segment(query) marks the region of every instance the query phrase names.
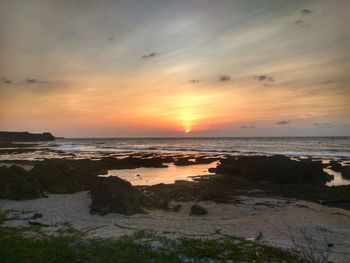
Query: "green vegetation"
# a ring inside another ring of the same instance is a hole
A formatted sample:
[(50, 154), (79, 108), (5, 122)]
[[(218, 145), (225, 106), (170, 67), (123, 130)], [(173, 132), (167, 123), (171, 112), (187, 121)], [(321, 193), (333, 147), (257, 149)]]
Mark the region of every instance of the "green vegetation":
[[(43, 262), (47, 263), (72, 262), (160, 262), (262, 262), (298, 262), (295, 256), (289, 254), (281, 250), (260, 244), (229, 236), (223, 236), (217, 239), (193, 239), (187, 238), (171, 239), (164, 236), (160, 236), (148, 231), (135, 231), (133, 235), (129, 236), (125, 236), (119, 239), (87, 239), (85, 236), (88, 231), (83, 232), (76, 230), (68, 224), (63, 224), (57, 232), (53, 235), (45, 234), (40, 226), (20, 228), (13, 228), (4, 226), (0, 226), (0, 262), (12, 263)], [(6, 220), (6, 213), (0, 213), (0, 225)]]

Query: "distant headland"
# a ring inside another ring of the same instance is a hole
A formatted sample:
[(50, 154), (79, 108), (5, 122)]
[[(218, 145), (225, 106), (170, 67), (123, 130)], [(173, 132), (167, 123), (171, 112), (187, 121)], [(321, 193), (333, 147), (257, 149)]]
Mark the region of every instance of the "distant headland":
[(43, 141), (53, 141), (56, 139), (55, 138), (52, 134), (48, 132), (40, 133), (18, 132), (0, 131), (0, 141), (13, 142), (24, 142)]

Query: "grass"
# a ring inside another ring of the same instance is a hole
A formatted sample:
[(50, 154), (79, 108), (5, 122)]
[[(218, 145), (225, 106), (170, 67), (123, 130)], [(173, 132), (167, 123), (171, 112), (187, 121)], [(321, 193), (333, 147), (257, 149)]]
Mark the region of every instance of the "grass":
[[(183, 238), (171, 239), (164, 236), (160, 236), (148, 231), (135, 231), (133, 235), (129, 236), (125, 236), (119, 239), (87, 239), (84, 232), (78, 231), (68, 224), (62, 225), (61, 229), (54, 235), (48, 235), (43, 233), (39, 227), (12, 228), (1, 225), (6, 219), (7, 213), (0, 213), (0, 263), (34, 263), (89, 262), (117, 263), (120, 262), (298, 262), (296, 257), (284, 251), (257, 243), (249, 242), (239, 238), (224, 236), (217, 239), (203, 239)], [(28, 233), (36, 233), (36, 235), (28, 236)]]

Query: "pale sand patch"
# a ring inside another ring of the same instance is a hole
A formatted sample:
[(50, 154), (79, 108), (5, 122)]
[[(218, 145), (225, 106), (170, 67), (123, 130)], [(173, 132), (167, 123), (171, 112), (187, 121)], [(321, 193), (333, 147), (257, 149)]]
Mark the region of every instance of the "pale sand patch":
[[(86, 191), (74, 194), (62, 195), (49, 195), (49, 198), (43, 198), (32, 200), (22, 201), (0, 200), (0, 210), (11, 209), (19, 211), (30, 211), (43, 214), (43, 218), (37, 220), (44, 224), (53, 225), (69, 222), (74, 227), (80, 230), (92, 229), (88, 232), (88, 237), (114, 238), (133, 233), (134, 229), (155, 231), (158, 233), (167, 232), (167, 236), (187, 236), (200, 237), (205, 234), (215, 238), (215, 232), (219, 231), (223, 234), (247, 238), (257, 237), (260, 231), (263, 235), (262, 242), (287, 249), (292, 247), (291, 234), (299, 239), (301, 231), (305, 232), (320, 244), (334, 243), (332, 258), (335, 262), (350, 262), (350, 211), (336, 208), (325, 207), (314, 203), (278, 198), (262, 198), (242, 196), (237, 198), (240, 202), (233, 204), (217, 204), (213, 202), (198, 202), (198, 204), (206, 208), (209, 212), (208, 216), (197, 217), (189, 216), (190, 208), (194, 202), (181, 203), (182, 209), (178, 212), (168, 212), (161, 210), (153, 210), (146, 214), (139, 214), (128, 216), (117, 214), (109, 214), (105, 216), (93, 215), (89, 213), (90, 198)], [(27, 220), (19, 219), (4, 222), (9, 226), (19, 226), (28, 225)], [(55, 231), (58, 227), (46, 227), (47, 231)], [(19, 215), (23, 218), (29, 217), (31, 213)]]

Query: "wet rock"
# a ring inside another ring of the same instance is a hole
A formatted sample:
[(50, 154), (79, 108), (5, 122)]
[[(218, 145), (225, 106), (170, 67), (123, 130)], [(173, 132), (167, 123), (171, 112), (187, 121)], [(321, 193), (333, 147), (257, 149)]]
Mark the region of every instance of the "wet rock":
[(324, 172), (322, 163), (318, 161), (305, 160), (299, 161), (292, 160), (285, 156), (279, 155), (273, 156), (243, 156), (236, 158), (231, 158), (223, 159), (216, 169), (211, 169), (211, 171), (216, 171), (214, 173), (226, 175), (227, 178), (234, 177), (239, 177), (246, 180), (255, 181), (266, 181), (283, 184), (292, 184), (313, 183), (323, 184), (328, 181), (329, 181), (334, 177)]
[(330, 166), (332, 170), (339, 172), (341, 172), (342, 168), (342, 167), (341, 163), (337, 162), (333, 160), (331, 160), (329, 164), (329, 166)]
[(90, 206), (90, 213), (94, 214), (95, 213), (102, 215), (109, 213), (114, 213), (129, 214), (127, 215), (144, 212), (142, 208), (144, 205), (144, 197), (142, 193), (131, 185), (130, 183), (117, 177), (108, 177), (106, 178), (100, 178), (97, 184), (90, 190), (91, 198), (92, 202)]
[(32, 199), (40, 197), (43, 189), (39, 181), (34, 177), (22, 168), (17, 166), (13, 166), (9, 167), (2, 166), (0, 169), (0, 199), (12, 199), (17, 200), (28, 199)]
[(184, 157), (186, 158), (178, 158), (178, 159), (174, 161), (174, 165), (178, 166), (182, 166), (193, 165), (197, 163), (193, 161), (188, 158)]
[(40, 218), (42, 218), (43, 217), (41, 213), (34, 213), (32, 217), (31, 218), (31, 219), (35, 219), (33, 220)]
[(202, 157), (197, 157), (195, 160), (196, 164), (209, 164), (213, 162), (218, 161), (220, 158)]
[(49, 225), (41, 223), (41, 222), (36, 221), (28, 220), (28, 224), (34, 226), (48, 227)]
[(172, 156), (162, 156), (160, 157), (164, 163), (170, 163), (174, 162), (174, 157)]
[(194, 204), (191, 208), (190, 214), (191, 216), (195, 215), (200, 216), (200, 215), (204, 215), (208, 214), (208, 211), (204, 208), (198, 205), (199, 204)]
[(215, 173), (219, 170), (217, 168), (219, 167), (215, 168), (212, 167), (208, 169), (208, 172), (211, 173)]
[(63, 194), (74, 193), (79, 191), (90, 190), (91, 186), (96, 182), (98, 171), (90, 168), (91, 172), (86, 170), (85, 166), (75, 167), (68, 162), (63, 160), (45, 160), (47, 161), (37, 162), (31, 170), (27, 171), (22, 168), (17, 166), (5, 167), (0, 167), (0, 198), (13, 199), (31, 199), (46, 196), (42, 193), (47, 192), (58, 194)]
[(56, 194), (65, 194), (74, 193), (80, 191), (89, 190), (96, 180), (96, 178), (94, 175), (85, 173), (75, 168), (70, 166), (63, 161), (59, 160), (48, 160), (46, 161), (35, 165), (33, 169), (30, 172), (41, 184), (44, 190)]
[(177, 204), (173, 206), (170, 208), (171, 211), (178, 212), (181, 210), (182, 206), (183, 205)]
[(331, 169), (337, 172), (340, 172), (342, 177), (346, 179), (350, 179), (350, 166), (345, 165), (344, 167), (340, 162), (339, 162), (333, 160), (331, 161), (330, 161), (329, 165)]
[(350, 166), (343, 166), (341, 172), (341, 176), (346, 179), (350, 179)]

